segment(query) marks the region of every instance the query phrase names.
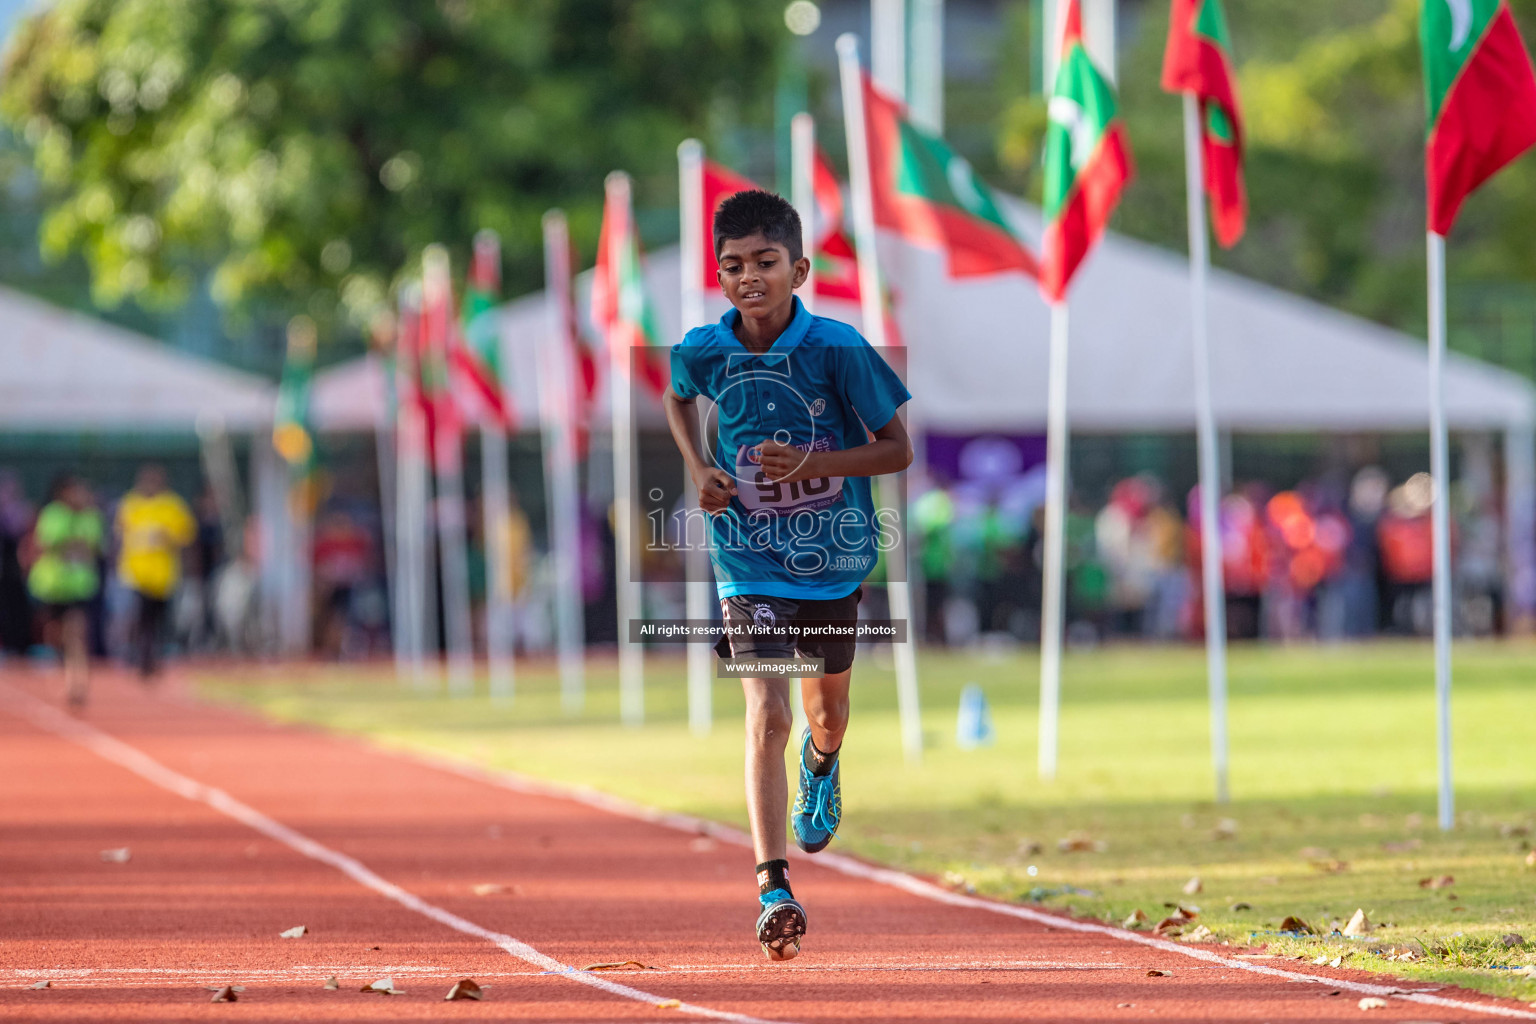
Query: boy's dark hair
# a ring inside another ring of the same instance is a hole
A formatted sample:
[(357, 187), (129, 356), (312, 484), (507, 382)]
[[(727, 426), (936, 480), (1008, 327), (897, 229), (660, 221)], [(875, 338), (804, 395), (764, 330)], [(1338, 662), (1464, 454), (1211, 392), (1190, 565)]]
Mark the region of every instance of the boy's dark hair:
[(741, 238), (761, 233), (768, 241), (785, 246), (792, 262), (803, 258), (802, 227), (798, 213), (792, 205), (778, 194), (756, 189), (738, 192), (722, 201), (715, 214), (713, 224), (714, 252), (717, 260), (725, 240)]

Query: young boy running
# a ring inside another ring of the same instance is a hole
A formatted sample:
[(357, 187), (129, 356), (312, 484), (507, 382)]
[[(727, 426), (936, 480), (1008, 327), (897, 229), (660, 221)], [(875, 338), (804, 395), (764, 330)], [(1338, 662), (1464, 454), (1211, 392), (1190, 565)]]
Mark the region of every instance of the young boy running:
[[(853, 327), (809, 314), (793, 293), (808, 277), (800, 221), (793, 207), (778, 195), (755, 190), (738, 193), (720, 205), (712, 226), (719, 285), (734, 308), (715, 324), (693, 329), (672, 352), (672, 385), (664, 400), (669, 426), (711, 520), (712, 557), (727, 634), (716, 650), (738, 659), (819, 659), (821, 675), (799, 679), (809, 727), (801, 740), (799, 788), (792, 818), (796, 844), (809, 853), (824, 849), (836, 833), (841, 809), (838, 755), (848, 721), (850, 677), (860, 586), (875, 562), (880, 531), (868, 478), (905, 470), (913, 454), (897, 411), (911, 396), (898, 377)], [(806, 911), (793, 897), (787, 873), (785, 820), (788, 798), (784, 753), (793, 723), (787, 677), (743, 678), (746, 701), (746, 790), (759, 889), (758, 939), (770, 961), (796, 957), (806, 926)], [(717, 404), (718, 425), (710, 451), (702, 453), (696, 398), (700, 394)]]

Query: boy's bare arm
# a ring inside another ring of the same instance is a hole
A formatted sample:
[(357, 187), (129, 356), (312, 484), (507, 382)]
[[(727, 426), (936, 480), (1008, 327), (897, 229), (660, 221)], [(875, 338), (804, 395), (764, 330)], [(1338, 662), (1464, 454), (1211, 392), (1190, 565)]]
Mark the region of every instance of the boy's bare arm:
[(729, 474), (709, 464), (699, 452), (698, 441), (700, 434), (698, 411), (695, 400), (682, 398), (669, 388), (662, 401), (668, 425), (677, 446), (684, 459), (687, 470), (699, 493), (699, 504), (704, 511), (714, 514), (724, 511), (729, 505), (730, 497), (736, 494), (735, 482)]
[(910, 466), (913, 456), (911, 442), (898, 414), (873, 433), (875, 439), (868, 444), (844, 450), (806, 452), (792, 446), (765, 439), (761, 444), (761, 466), (768, 479), (781, 483), (828, 477), (871, 477), (900, 472)]

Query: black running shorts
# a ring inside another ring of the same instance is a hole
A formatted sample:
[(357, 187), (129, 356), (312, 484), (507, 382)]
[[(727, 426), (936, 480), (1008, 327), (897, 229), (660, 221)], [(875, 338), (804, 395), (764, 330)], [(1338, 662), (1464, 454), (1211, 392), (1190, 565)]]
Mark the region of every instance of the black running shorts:
[(749, 634), (738, 630), (753, 626), (770, 627), (793, 625), (802, 630), (828, 626), (852, 627), (857, 621), (857, 609), (862, 593), (861, 587), (845, 597), (829, 600), (813, 600), (754, 595), (738, 595), (720, 600), (724, 622), (739, 629), (733, 634), (722, 635), (714, 649), (721, 658), (791, 659), (798, 653), (803, 658), (823, 659), (825, 674), (845, 672), (853, 665), (856, 643), (853, 637), (793, 637), (768, 633)]

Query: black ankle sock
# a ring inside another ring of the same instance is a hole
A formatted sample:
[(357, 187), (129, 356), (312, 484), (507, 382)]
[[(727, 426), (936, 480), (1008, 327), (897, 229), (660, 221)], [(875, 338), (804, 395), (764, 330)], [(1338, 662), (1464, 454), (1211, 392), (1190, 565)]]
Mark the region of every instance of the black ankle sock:
[(788, 877), (788, 861), (784, 859), (777, 859), (758, 864), (756, 870), (760, 896), (776, 889), (782, 889), (787, 892), (791, 892)]
[(813, 738), (805, 745), (804, 756), (805, 766), (809, 768), (813, 776), (823, 777), (829, 774), (836, 763), (840, 747), (830, 752), (823, 752), (818, 749)]

